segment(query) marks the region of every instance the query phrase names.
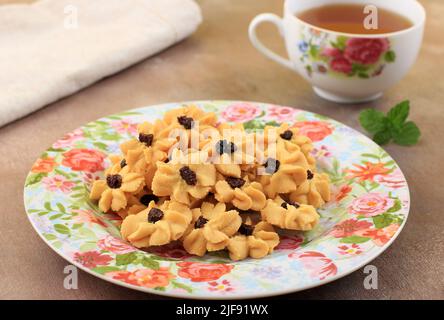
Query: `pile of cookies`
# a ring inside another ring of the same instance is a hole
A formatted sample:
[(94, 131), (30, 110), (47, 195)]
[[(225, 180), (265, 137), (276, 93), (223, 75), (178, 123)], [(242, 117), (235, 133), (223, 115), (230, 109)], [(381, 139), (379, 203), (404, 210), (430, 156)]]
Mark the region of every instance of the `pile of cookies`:
[(122, 155), (110, 155), (111, 164), (105, 172), (105, 179), (95, 181), (91, 189), (90, 198), (98, 201), (99, 208), (105, 212), (114, 212), (123, 218), (121, 229), (122, 237), (136, 247), (141, 248), (164, 245), (174, 241), (180, 241), (187, 252), (200, 256), (212, 251), (227, 250), (232, 260), (240, 260), (248, 257), (261, 258), (271, 253), (279, 242), (279, 229), (310, 231), (320, 220), (316, 210), (330, 199), (329, 179), (327, 175), (316, 172), (315, 161), (311, 154), (312, 144), (309, 138), (298, 134), (298, 130), (286, 124), (276, 127), (267, 127), (261, 132), (246, 132), (241, 124), (231, 125), (218, 123), (216, 114), (204, 112), (196, 106), (191, 105), (165, 112), (164, 118), (151, 123), (145, 122), (138, 126), (139, 137), (120, 144)]

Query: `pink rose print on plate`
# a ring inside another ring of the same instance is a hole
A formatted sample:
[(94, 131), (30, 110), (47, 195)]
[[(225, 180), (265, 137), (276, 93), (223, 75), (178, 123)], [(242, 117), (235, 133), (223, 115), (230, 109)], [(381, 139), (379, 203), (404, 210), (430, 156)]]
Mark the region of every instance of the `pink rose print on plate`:
[(260, 108), (250, 103), (242, 102), (234, 104), (227, 107), (221, 114), (224, 119), (228, 121), (239, 122), (246, 122), (256, 118), (261, 114)]
[(398, 168), (391, 173), (386, 175), (378, 175), (374, 177), (374, 180), (379, 183), (390, 188), (391, 188), (395, 189), (404, 187), (406, 185), (406, 181), (400, 169)]
[(57, 149), (62, 148), (66, 148), (74, 146), (75, 142), (76, 142), (80, 140), (84, 137), (83, 132), (80, 128), (76, 129), (72, 132), (68, 133), (63, 137), (59, 140), (53, 144), (53, 148)]
[(314, 142), (320, 141), (328, 136), (333, 133), (333, 128), (328, 123), (320, 121), (304, 121), (300, 122), (296, 122), (293, 126), (299, 129), (299, 134), (304, 135), (310, 138)]
[(83, 171), (93, 173), (104, 170), (104, 162), (106, 155), (98, 150), (88, 149), (73, 149), (63, 153), (63, 158), (62, 165), (69, 167), (75, 171)]
[(293, 108), (289, 107), (273, 106), (268, 107), (268, 112), (267, 117), (272, 120), (274, 120), (280, 122), (293, 122), (296, 115), (299, 111)]
[(49, 177), (45, 177), (41, 180), (46, 189), (52, 192), (61, 191), (65, 193), (69, 193), (75, 185), (75, 183), (71, 181), (67, 180), (68, 179), (61, 175), (57, 175)]
[(123, 254), (135, 251), (137, 250), (135, 248), (119, 239), (109, 235), (108, 234), (105, 238), (101, 239), (97, 242), (98, 247), (103, 250), (109, 251), (116, 254)]
[(389, 41), (384, 38), (378, 38), (374, 39), (370, 38), (351, 38), (347, 40), (344, 55), (349, 61), (366, 65), (370, 65), (376, 63), (380, 59), (381, 55), (389, 49)]
[(333, 276), (337, 274), (337, 267), (332, 260), (327, 257), (322, 253), (314, 251), (308, 251), (306, 252), (295, 252), (288, 255), (289, 258), (294, 259), (298, 259), (309, 272), (309, 275), (313, 278), (319, 278), (320, 281), (328, 277)]
[(350, 213), (362, 216), (369, 217), (375, 216), (384, 213), (394, 205), (394, 200), (385, 195), (378, 193), (367, 193), (353, 200), (348, 209)]
[(372, 223), (365, 221), (364, 220), (360, 221), (356, 219), (350, 219), (343, 221), (334, 226), (330, 234), (335, 237), (338, 238), (348, 237), (356, 234), (357, 232), (368, 229), (372, 226)]
[(138, 134), (137, 127), (137, 123), (135, 123), (130, 120), (119, 120), (111, 122), (111, 126), (115, 129), (115, 131), (121, 134), (125, 134), (127, 133), (132, 135), (136, 135)]

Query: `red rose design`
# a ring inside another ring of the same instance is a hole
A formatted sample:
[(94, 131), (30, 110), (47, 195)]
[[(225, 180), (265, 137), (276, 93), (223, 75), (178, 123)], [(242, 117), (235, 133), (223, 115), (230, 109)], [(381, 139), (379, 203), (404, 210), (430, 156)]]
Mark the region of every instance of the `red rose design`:
[(348, 60), (365, 65), (370, 65), (376, 63), (380, 59), (381, 55), (389, 49), (389, 42), (387, 39), (383, 38), (372, 39), (368, 38), (352, 38), (347, 40), (344, 55)]
[(53, 158), (47, 157), (49, 158), (42, 158), (37, 160), (32, 167), (31, 171), (34, 173), (48, 173), (52, 171), (57, 164), (54, 160), (54, 158)]
[(348, 219), (334, 226), (334, 227), (330, 233), (332, 235), (337, 238), (347, 237), (351, 236), (355, 234), (359, 231), (365, 230), (371, 227), (372, 225), (373, 224), (367, 221), (359, 221), (355, 219)]
[(110, 272), (106, 274), (114, 279), (122, 281), (133, 285), (145, 287), (150, 288), (159, 288), (167, 286), (170, 282), (170, 280), (175, 278), (175, 276), (171, 274), (168, 268), (162, 267), (157, 270), (145, 269), (138, 269), (132, 272), (126, 271), (127, 270)]
[(334, 58), (330, 63), (330, 67), (335, 71), (341, 73), (348, 74), (352, 72), (352, 65), (350, 61), (345, 58), (341, 56)]
[(218, 279), (222, 276), (229, 273), (233, 269), (233, 265), (223, 264), (212, 264), (193, 262), (181, 262), (176, 265), (180, 267), (178, 274), (181, 277), (189, 279), (194, 282), (202, 282), (213, 281)]
[(99, 265), (108, 265), (110, 261), (114, 260), (108, 255), (105, 255), (100, 253), (96, 251), (89, 251), (87, 252), (76, 252), (73, 257), (75, 261), (79, 263), (88, 268), (94, 268), (98, 266)]
[(84, 171), (93, 173), (97, 171), (104, 170), (103, 162), (106, 156), (101, 152), (96, 150), (88, 149), (73, 149), (69, 151), (62, 154), (64, 158), (62, 162), (63, 165), (69, 167), (75, 171)]
[(310, 138), (313, 142), (320, 141), (322, 140), (333, 132), (333, 130), (328, 123), (320, 121), (305, 121), (301, 122), (298, 122), (294, 124), (294, 128), (295, 127), (299, 129), (299, 134), (304, 135)]

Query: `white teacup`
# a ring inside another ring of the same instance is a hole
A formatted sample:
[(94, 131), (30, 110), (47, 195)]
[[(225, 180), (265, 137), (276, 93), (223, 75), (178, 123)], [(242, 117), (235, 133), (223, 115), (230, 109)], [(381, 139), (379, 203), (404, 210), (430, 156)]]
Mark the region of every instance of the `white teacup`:
[[(382, 92), (398, 82), (407, 72), (416, 60), (422, 41), (426, 14), (421, 4), (415, 0), (286, 0), (284, 7), (284, 18), (270, 13), (260, 14), (254, 18), (249, 27), (249, 36), (252, 43), (258, 50), (271, 59), (297, 72), (313, 85), (314, 91), (320, 96), (326, 99), (342, 103), (355, 103), (371, 101), (382, 96)], [(311, 8), (333, 3), (342, 4), (371, 4), (397, 13), (409, 19), (413, 23), (412, 27), (397, 32), (373, 35), (360, 35), (337, 32), (323, 29), (307, 23), (297, 18), (296, 14)], [(263, 22), (271, 22), (277, 26), (281, 35), (285, 40), (289, 60), (282, 57), (264, 46), (256, 36), (256, 27)], [(332, 44), (339, 44), (340, 51), (334, 50)], [(353, 52), (351, 58), (344, 53)]]

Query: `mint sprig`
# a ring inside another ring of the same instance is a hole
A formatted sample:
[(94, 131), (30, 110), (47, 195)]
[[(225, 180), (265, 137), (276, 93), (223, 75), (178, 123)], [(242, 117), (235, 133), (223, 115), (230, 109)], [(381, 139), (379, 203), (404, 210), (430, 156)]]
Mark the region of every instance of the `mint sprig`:
[(397, 144), (405, 146), (410, 146), (416, 144), (419, 140), (421, 133), (419, 129), (415, 123), (411, 121), (407, 121), (410, 109), (410, 102), (407, 100), (398, 104), (389, 110), (386, 116), (383, 112), (373, 109), (366, 109), (361, 112), (359, 118), (360, 123), (363, 128), (373, 135), (373, 140), (380, 145), (384, 145), (392, 141)]

